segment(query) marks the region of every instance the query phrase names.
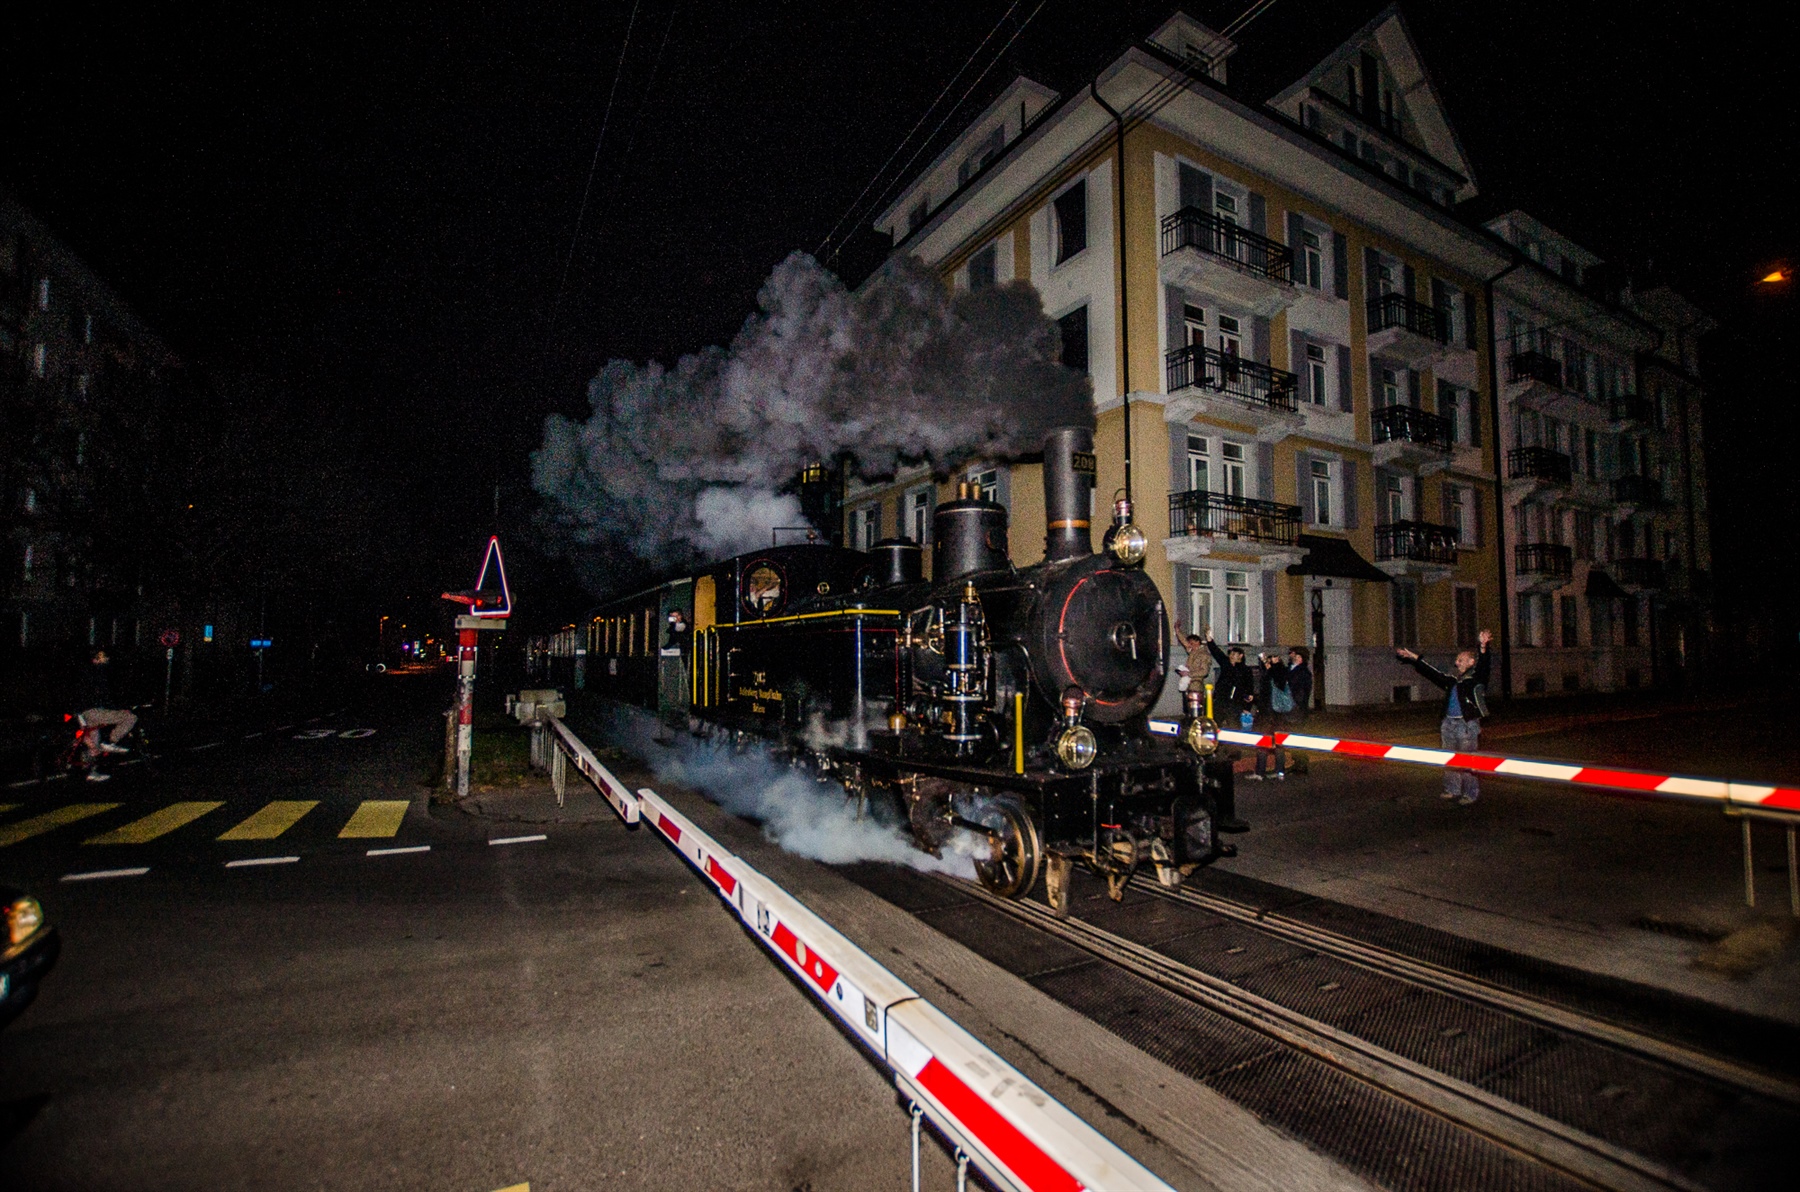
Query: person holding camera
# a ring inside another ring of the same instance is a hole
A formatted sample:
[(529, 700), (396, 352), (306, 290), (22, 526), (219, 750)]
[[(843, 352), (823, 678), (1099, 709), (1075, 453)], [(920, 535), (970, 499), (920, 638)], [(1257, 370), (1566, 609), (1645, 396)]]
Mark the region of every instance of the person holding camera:
[[(1270, 731), (1295, 732), (1303, 722), (1312, 699), (1312, 675), (1305, 646), (1291, 646), (1285, 659), (1279, 654), (1264, 655), (1261, 660), (1267, 685), (1267, 704), (1273, 719)], [(1263, 780), (1273, 762), (1273, 779), (1286, 780), (1288, 752), (1278, 746), (1266, 749), (1259, 748), (1253, 780)]]

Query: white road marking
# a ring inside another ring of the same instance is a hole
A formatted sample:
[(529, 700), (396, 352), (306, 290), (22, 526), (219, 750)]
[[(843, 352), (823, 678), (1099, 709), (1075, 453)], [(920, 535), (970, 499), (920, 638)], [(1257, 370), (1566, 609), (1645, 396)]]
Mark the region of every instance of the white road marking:
[(342, 731), (337, 734), (340, 739), (363, 739), (374, 736), (378, 730), (372, 728), (356, 728)]
[(189, 751), (200, 751), (221, 746), (225, 742), (219, 741), (209, 743), (187, 747)]
[(293, 723), (288, 725), (278, 726), (272, 731), (279, 732), (285, 732), (294, 727)]
[(60, 882), (71, 882), (126, 877), (142, 876), (150, 872), (149, 867), (136, 867), (106, 870), (81, 872), (62, 875)]
[(259, 738), (265, 734), (261, 731), (250, 733), (245, 735), (244, 739), (249, 740)]
[(297, 856), (276, 856), (270, 857), (247, 858), (229, 861), (224, 864), (226, 868), (261, 866), (295, 863), (301, 859)]
[(24, 780), (11, 782), (7, 784), (7, 789), (16, 789), (37, 784), (44, 780), (33, 778), (35, 779)]
[(547, 835), (542, 834), (489, 839), (490, 846), (543, 841), (547, 840)]
[(367, 849), (366, 856), (372, 857), (408, 854), (427, 852), (431, 849), (430, 845), (412, 846)]

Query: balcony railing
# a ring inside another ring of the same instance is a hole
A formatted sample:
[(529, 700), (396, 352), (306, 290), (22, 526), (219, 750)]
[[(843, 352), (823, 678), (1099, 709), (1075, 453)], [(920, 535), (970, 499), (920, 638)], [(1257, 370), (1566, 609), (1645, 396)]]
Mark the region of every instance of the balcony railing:
[(1166, 356), (1167, 391), (1172, 394), (1189, 387), (1212, 389), (1232, 396), (1250, 405), (1288, 412), (1298, 411), (1296, 374), (1214, 349), (1190, 345), (1170, 352)]
[(1452, 423), (1445, 417), (1408, 406), (1396, 405), (1374, 409), (1371, 414), (1372, 440), (1377, 444), (1388, 442), (1411, 442), (1425, 446), (1449, 450), (1453, 445)]
[(1665, 585), (1665, 566), (1663, 560), (1651, 558), (1624, 558), (1614, 560), (1610, 567), (1619, 583), (1627, 588), (1660, 589)]
[(1522, 543), (1515, 546), (1515, 570), (1522, 575), (1537, 575), (1566, 579), (1572, 575), (1572, 548), (1565, 545), (1538, 543)]
[(1613, 422), (1635, 422), (1652, 425), (1655, 421), (1655, 405), (1647, 399), (1633, 394), (1622, 394), (1612, 397), (1610, 404), (1610, 417)]
[(1626, 475), (1615, 478), (1612, 482), (1613, 499), (1618, 502), (1644, 506), (1660, 506), (1663, 502), (1663, 493), (1660, 481), (1653, 477), (1638, 475)]
[(1282, 284), (1292, 284), (1293, 254), (1289, 247), (1258, 233), (1251, 232), (1215, 215), (1189, 206), (1162, 219), (1162, 255), (1166, 256), (1184, 248), (1194, 248), (1205, 254), (1220, 259), (1245, 272)]
[(1455, 527), (1422, 522), (1404, 520), (1374, 526), (1375, 557), (1379, 561), (1401, 560), (1446, 565), (1456, 565), (1459, 531)]
[(1443, 312), (1398, 292), (1372, 297), (1368, 303), (1368, 329), (1371, 334), (1390, 328), (1402, 328), (1438, 343), (1447, 343), (1449, 339), (1447, 320)]
[(1571, 479), (1571, 464), (1568, 455), (1540, 447), (1511, 448), (1507, 454), (1508, 478), (1513, 479), (1536, 479), (1566, 485)]
[(1219, 536), (1289, 546), (1296, 545), (1302, 522), (1302, 510), (1297, 506), (1203, 490), (1170, 493), (1170, 536)]
[(1563, 385), (1563, 371), (1561, 362), (1546, 353), (1534, 351), (1523, 351), (1512, 354), (1508, 359), (1508, 380), (1513, 383), (1534, 381), (1554, 389), (1561, 389)]

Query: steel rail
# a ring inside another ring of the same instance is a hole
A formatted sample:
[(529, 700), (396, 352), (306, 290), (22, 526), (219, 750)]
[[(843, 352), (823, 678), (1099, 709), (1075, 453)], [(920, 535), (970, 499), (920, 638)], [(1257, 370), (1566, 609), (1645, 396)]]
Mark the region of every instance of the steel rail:
[(938, 880), (1023, 923), (1310, 1056), (1385, 1093), (1568, 1176), (1609, 1192), (1648, 1192), (1655, 1189), (1706, 1192), (1703, 1187), (1670, 1168), (1444, 1074), (1079, 919), (1058, 917), (1051, 910), (1033, 903), (999, 898), (969, 881), (934, 874)]
[(1281, 915), (1187, 888), (1172, 891), (1141, 875), (1133, 878), (1132, 887), (1158, 897), (1191, 905), (1270, 935), (1343, 960), (1363, 968), (1504, 1012), (1570, 1034), (1578, 1035), (1737, 1090), (1800, 1107), (1800, 1084), (1529, 995)]

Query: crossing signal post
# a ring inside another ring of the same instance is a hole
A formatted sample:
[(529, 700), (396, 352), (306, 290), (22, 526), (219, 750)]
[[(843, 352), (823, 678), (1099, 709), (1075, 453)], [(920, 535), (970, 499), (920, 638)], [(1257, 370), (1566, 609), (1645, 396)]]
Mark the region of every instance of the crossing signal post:
[(447, 737), (447, 773), (454, 799), (464, 800), (469, 792), (472, 751), (473, 700), (479, 632), (505, 629), (512, 604), (497, 536), (489, 539), (474, 588), (443, 594), (443, 599), (467, 607), (468, 611), (456, 617), (458, 652), (458, 684)]

